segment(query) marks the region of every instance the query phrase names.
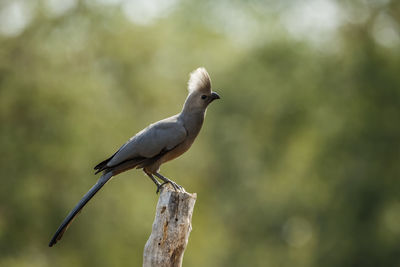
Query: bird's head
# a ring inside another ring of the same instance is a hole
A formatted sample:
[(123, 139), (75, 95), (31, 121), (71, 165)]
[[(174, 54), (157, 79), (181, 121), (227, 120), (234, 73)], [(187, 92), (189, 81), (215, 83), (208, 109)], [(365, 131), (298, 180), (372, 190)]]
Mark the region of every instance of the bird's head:
[(184, 105), (184, 109), (191, 110), (205, 110), (211, 102), (217, 99), (221, 99), (219, 95), (211, 90), (211, 80), (205, 68), (201, 67), (194, 71), (190, 74), (190, 78), (188, 84), (188, 88), (189, 94)]

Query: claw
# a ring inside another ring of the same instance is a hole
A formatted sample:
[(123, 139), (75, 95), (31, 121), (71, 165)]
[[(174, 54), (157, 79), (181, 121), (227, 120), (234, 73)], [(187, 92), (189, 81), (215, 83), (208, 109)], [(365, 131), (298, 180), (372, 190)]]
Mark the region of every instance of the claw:
[(169, 182), (173, 187), (175, 191), (178, 191), (179, 187), (175, 182), (169, 181)]
[(161, 184), (157, 186), (156, 194), (158, 194), (163, 186), (166, 184), (169, 184), (167, 183), (171, 184), (175, 191), (181, 191), (183, 187), (170, 180), (168, 181), (166, 181)]
[(156, 172), (157, 173), (154, 173), (157, 177), (163, 181), (163, 182), (159, 187), (158, 189), (157, 187), (157, 193), (158, 193), (160, 189), (164, 184), (169, 183), (171, 184), (175, 191), (180, 191), (184, 188), (183, 187), (177, 184), (171, 180), (167, 178)]
[(164, 182), (161, 184), (157, 185), (156, 195), (157, 194), (159, 193), (161, 188), (167, 183), (169, 182)]

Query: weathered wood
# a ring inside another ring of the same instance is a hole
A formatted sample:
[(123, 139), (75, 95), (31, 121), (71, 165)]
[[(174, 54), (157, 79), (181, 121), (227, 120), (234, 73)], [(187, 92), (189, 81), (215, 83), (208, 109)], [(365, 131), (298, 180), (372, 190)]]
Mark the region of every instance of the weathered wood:
[(188, 193), (183, 190), (179, 192), (174, 191), (174, 189), (168, 185), (165, 185), (161, 191), (156, 210), (156, 213), (151, 235), (145, 245), (143, 259), (143, 267), (176, 267), (182, 266), (183, 255), (186, 247), (191, 229), (191, 221), (194, 207), (197, 195)]

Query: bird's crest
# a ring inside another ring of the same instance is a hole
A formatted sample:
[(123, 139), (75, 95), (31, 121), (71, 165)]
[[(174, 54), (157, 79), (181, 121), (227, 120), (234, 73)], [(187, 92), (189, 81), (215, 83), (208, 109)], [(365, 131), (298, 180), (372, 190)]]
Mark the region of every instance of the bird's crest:
[(205, 68), (204, 67), (200, 67), (195, 70), (190, 74), (190, 78), (188, 84), (188, 89), (189, 93), (191, 93), (195, 91), (198, 91), (206, 93), (210, 93), (211, 91), (211, 82), (210, 77)]

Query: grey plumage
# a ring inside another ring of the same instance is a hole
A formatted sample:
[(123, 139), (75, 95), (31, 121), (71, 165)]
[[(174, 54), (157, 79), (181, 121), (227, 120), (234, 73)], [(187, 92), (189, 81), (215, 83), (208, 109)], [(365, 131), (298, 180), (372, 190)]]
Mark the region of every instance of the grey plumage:
[[(204, 120), (205, 112), (209, 104), (220, 96), (211, 90), (211, 82), (208, 72), (203, 68), (199, 68), (191, 73), (188, 85), (189, 94), (185, 102), (181, 113), (152, 124), (131, 138), (115, 153), (109, 158), (95, 166), (96, 173), (103, 172), (103, 174), (98, 181), (81, 200), (64, 220), (49, 243), (50, 247), (54, 245), (62, 236), (75, 217), (86, 204), (113, 176), (133, 168), (142, 169), (146, 174), (157, 186), (157, 192), (166, 183), (170, 183), (177, 190), (182, 188), (174, 182), (163, 176), (158, 172), (162, 164), (179, 156), (188, 150), (197, 136), (202, 126)], [(163, 182), (161, 184), (153, 175), (154, 175)]]

